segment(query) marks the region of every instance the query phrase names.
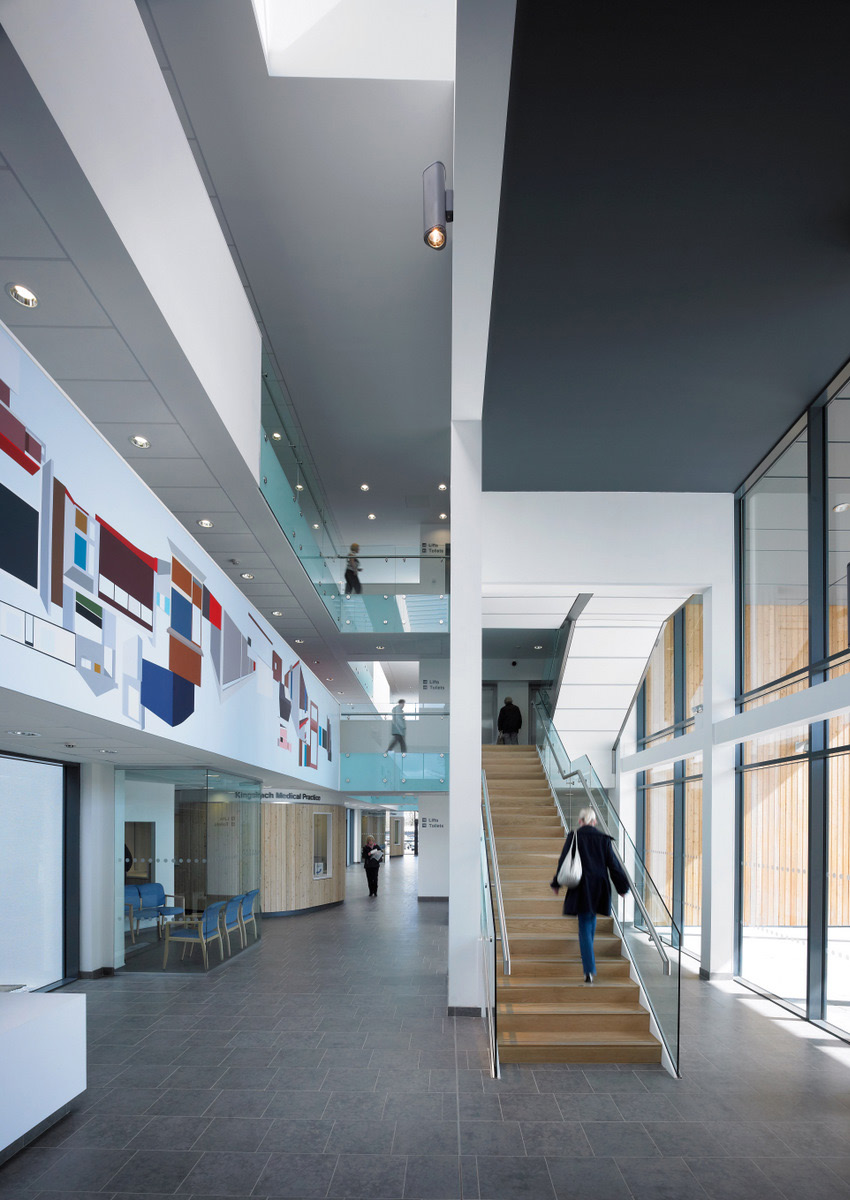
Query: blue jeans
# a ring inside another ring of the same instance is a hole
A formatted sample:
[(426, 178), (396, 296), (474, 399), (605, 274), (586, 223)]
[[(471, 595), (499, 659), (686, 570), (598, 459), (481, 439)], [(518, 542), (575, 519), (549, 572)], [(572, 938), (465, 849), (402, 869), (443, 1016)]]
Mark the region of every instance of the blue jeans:
[(578, 937), (582, 963), (585, 974), (596, 975), (595, 959), (593, 945), (597, 919), (596, 912), (578, 913)]

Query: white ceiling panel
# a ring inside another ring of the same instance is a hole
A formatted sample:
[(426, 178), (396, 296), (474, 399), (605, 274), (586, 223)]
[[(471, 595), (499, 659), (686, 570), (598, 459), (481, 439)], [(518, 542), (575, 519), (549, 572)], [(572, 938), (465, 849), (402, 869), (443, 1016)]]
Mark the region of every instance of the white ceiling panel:
[[(242, 516), (235, 511), (225, 512), (218, 512), (210, 516), (211, 510), (204, 508), (196, 507), (192, 510), (186, 511), (177, 511), (176, 513), (188, 528), (194, 528), (194, 535), (205, 549), (209, 549), (208, 544), (205, 540), (213, 532), (221, 535), (246, 534), (250, 532), (246, 523)], [(199, 519), (212, 519), (214, 523), (214, 531), (206, 530), (196, 525)]]
[(196, 535), (199, 542), (210, 554), (215, 555), (230, 553), (239, 558), (240, 563), (248, 562), (249, 556), (259, 553), (264, 554), (255, 536), (249, 531), (239, 532), (235, 531), (227, 532), (222, 532), (217, 529), (210, 532), (201, 529), (197, 529)]
[(64, 252), (45, 221), (10, 169), (1, 169), (0, 174), (0, 209), (4, 217), (0, 225), (0, 258), (24, 259), (29, 258), (64, 258)]
[(567, 719), (566, 715), (570, 710), (588, 708), (602, 708), (624, 710), (628, 707), (634, 693), (634, 683), (627, 683), (614, 685), (595, 682), (581, 685), (575, 684), (562, 684), (558, 700), (558, 709), (559, 719)]
[(569, 656), (590, 657), (607, 657), (611, 658), (619, 656), (632, 657), (643, 655), (644, 659), (648, 656), (654, 643), (657, 631), (640, 629), (635, 630), (610, 627), (584, 629), (580, 621), (574, 633)]
[(174, 487), (165, 485), (155, 487), (156, 494), (163, 503), (173, 511), (180, 514), (191, 513), (200, 508), (204, 514), (221, 514), (236, 511), (233, 504), (224, 491), (217, 487)]
[(110, 379), (143, 380), (146, 375), (117, 332), (110, 328), (23, 328), (19, 326), (14, 329), (18, 338), (62, 387), (66, 381), (81, 379)]
[(551, 616), (535, 613), (527, 614), (485, 615), (483, 619), (483, 628), (488, 629), (531, 629), (535, 628), (544, 629), (557, 629), (563, 621), (563, 617)]
[[(3, 307), (0, 315), (6, 324), (15, 330), (17, 336), (27, 345), (25, 331), (47, 326), (57, 333), (56, 327), (109, 327), (112, 323), (72, 263), (64, 259), (54, 260), (0, 259), (0, 276), (3, 288)], [(31, 309), (22, 308), (5, 293), (6, 282), (18, 282), (30, 288), (38, 298), (38, 306)], [(110, 340), (118, 337), (113, 331)], [(112, 355), (117, 352), (111, 349), (108, 354)]]
[(574, 657), (571, 653), (567, 661), (562, 686), (594, 684), (631, 686), (633, 692), (635, 683), (640, 677), (646, 664), (645, 657), (595, 658)]
[(64, 384), (68, 394), (93, 423), (124, 421), (135, 423), (137, 432), (145, 433), (144, 424), (166, 424), (174, 419), (172, 414), (152, 384), (148, 381), (104, 380), (80, 380)]
[(184, 485), (212, 488), (217, 487), (217, 482), (209, 468), (199, 458), (187, 459), (152, 458), (141, 455), (133, 461), (133, 468), (151, 488), (166, 487), (172, 484), (175, 478), (179, 478)]
[(657, 616), (662, 620), (670, 615), (689, 597), (675, 594), (664, 596), (647, 597), (641, 594), (626, 596), (594, 593), (584, 610), (582, 620), (592, 616), (611, 615), (630, 617), (650, 615)]

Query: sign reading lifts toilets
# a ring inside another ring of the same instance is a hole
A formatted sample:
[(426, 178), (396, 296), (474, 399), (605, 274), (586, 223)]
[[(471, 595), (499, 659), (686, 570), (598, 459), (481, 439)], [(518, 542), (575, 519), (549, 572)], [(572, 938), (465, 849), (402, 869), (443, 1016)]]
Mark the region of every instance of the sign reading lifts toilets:
[(419, 700), (421, 704), (444, 704), (448, 701), (449, 687), (449, 680), (448, 661), (437, 661), (420, 665), (420, 689)]

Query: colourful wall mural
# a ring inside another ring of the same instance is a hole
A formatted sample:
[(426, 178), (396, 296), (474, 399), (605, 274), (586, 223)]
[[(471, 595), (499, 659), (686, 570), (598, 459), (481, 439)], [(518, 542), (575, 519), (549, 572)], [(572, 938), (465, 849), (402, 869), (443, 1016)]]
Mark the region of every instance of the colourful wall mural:
[(0, 327), (0, 684), (98, 716), (337, 788), (339, 782), (334, 750), (338, 736), (339, 706), (302, 662), (11, 335)]

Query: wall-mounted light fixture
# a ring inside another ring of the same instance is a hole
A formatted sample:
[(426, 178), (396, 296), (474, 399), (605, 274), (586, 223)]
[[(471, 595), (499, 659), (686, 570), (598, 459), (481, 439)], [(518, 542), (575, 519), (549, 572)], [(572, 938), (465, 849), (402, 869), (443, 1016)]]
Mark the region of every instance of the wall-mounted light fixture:
[(446, 174), (445, 165), (438, 161), (428, 166), (423, 173), (423, 193), (424, 239), (427, 246), (436, 250), (440, 250), (445, 247), (447, 240), (447, 223), (453, 221), (453, 190), (446, 190)]

